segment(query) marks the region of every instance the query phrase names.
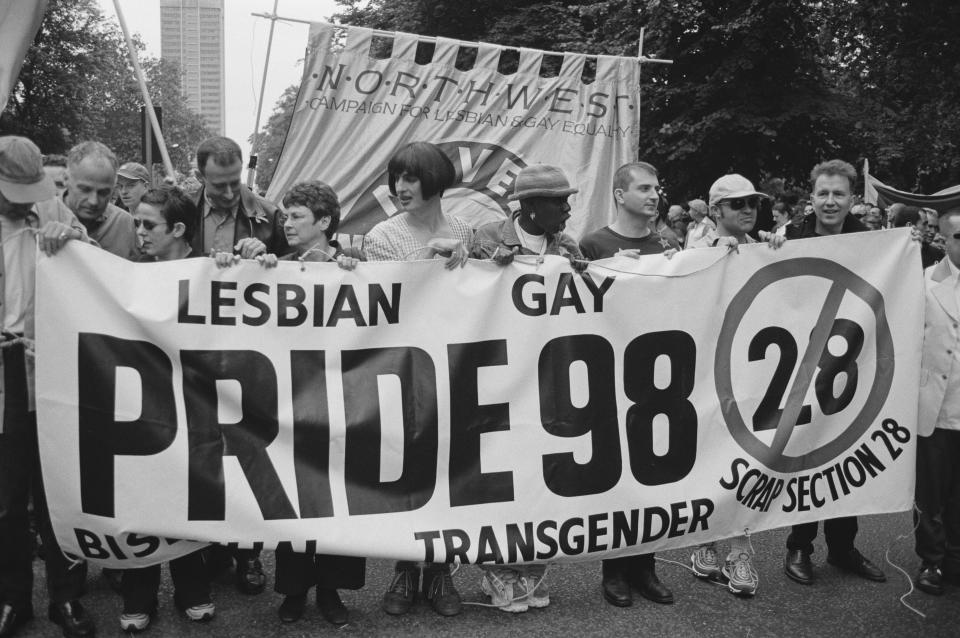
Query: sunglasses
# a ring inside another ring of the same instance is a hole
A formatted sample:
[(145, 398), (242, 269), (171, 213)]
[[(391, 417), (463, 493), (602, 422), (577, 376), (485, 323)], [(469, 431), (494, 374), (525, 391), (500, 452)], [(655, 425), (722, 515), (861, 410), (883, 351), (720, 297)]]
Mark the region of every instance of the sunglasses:
[(142, 220), (138, 218), (134, 218), (134, 224), (136, 228), (142, 227), (147, 231), (151, 231), (157, 226), (166, 225), (166, 222), (154, 222), (147, 220)]
[(742, 210), (743, 208), (748, 207), (752, 209), (757, 209), (759, 204), (759, 197), (754, 196), (750, 197), (744, 198), (727, 199), (720, 202), (727, 204), (731, 210), (736, 211)]

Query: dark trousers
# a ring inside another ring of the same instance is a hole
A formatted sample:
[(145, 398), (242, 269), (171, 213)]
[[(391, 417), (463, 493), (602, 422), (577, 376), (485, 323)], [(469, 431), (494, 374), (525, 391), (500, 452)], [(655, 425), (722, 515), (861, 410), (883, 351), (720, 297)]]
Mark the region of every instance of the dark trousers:
[(940, 566), (943, 571), (960, 577), (960, 431), (938, 429), (927, 437), (917, 437), (917, 474), (915, 500), (920, 513), (914, 515), (916, 525), (916, 552), (924, 563)]
[(314, 555), (278, 549), (275, 554), (276, 561), (275, 580), (275, 591), (284, 595), (298, 595), (306, 593), (309, 588), (315, 585), (320, 589), (361, 589), (365, 583), (365, 558), (360, 558), (321, 554)]
[[(211, 589), (202, 555), (202, 549), (169, 561), (169, 567), (174, 587), (174, 601), (176, 606), (182, 609), (211, 602)], [(161, 564), (143, 568), (123, 570), (121, 589), (124, 603), (124, 613), (152, 613), (156, 608), (161, 576)]]
[(650, 553), (602, 560), (602, 572), (605, 576), (617, 573), (629, 578), (640, 572), (646, 571), (651, 572), (655, 571), (655, 553)]
[[(857, 517), (840, 517), (823, 521), (824, 535), (829, 554), (840, 556), (854, 548), (854, 542), (858, 529)], [(791, 534), (787, 537), (787, 549), (791, 551), (800, 550), (808, 554), (813, 553), (814, 549), (812, 544), (817, 535), (819, 521), (793, 525)]]
[(32, 600), (33, 573), (32, 569), (33, 543), (28, 514), (28, 504), (32, 490), (35, 516), (44, 547), (49, 602), (59, 603), (75, 600), (83, 594), (87, 563), (81, 562), (73, 567), (60, 550), (51, 527), (40, 470), (36, 420), (36, 413), (28, 411), (27, 389), (23, 347), (18, 345), (2, 349), (4, 382), (4, 411), (0, 443), (0, 601), (7, 601), (21, 609), (29, 608)]

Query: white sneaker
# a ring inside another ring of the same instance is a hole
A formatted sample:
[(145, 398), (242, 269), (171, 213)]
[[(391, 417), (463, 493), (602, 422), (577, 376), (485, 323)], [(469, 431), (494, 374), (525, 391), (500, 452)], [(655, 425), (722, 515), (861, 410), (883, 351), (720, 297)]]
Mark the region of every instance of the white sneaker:
[(145, 613), (123, 613), (119, 619), (121, 630), (125, 632), (129, 632), (133, 633), (145, 630), (149, 625), (151, 621), (150, 615)]
[(723, 575), (728, 579), (728, 588), (732, 593), (742, 596), (754, 596), (758, 588), (758, 573), (753, 566), (749, 553), (742, 552), (732, 558), (728, 556), (722, 571)]
[(526, 601), (530, 608), (542, 608), (547, 607), (550, 603), (549, 592), (544, 578), (546, 570), (546, 565), (531, 565), (526, 568), (520, 583), (526, 594)]
[(514, 613), (526, 612), (529, 605), (522, 585), (516, 571), (507, 567), (485, 567), (481, 583), (481, 587), (484, 593), (490, 597), (492, 605), (503, 611)]
[(722, 574), (714, 543), (699, 546), (691, 556), (691, 567), (695, 575), (700, 578), (715, 580), (720, 580)]
[(198, 622), (203, 622), (211, 620), (214, 616), (215, 612), (215, 607), (213, 603), (205, 603), (185, 608), (185, 613), (190, 620)]

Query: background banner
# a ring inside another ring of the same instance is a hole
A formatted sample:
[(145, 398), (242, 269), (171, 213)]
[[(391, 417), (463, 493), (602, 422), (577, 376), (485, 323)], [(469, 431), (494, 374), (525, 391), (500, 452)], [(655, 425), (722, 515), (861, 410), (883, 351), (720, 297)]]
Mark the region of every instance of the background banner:
[[(616, 167), (637, 158), (639, 115), (639, 64), (638, 59), (506, 48), (496, 45), (437, 38), (430, 63), (417, 64), (418, 36), (400, 32), (381, 37), (368, 28), (312, 24), (304, 74), (292, 121), (267, 197), (278, 202), (294, 183), (309, 179), (325, 180), (340, 195), (344, 215), (341, 234), (365, 234), (371, 227), (399, 210), (389, 195), (386, 170), (389, 159), (402, 145), (416, 140), (437, 143), (457, 167), (458, 183), (445, 194), (444, 209), (475, 226), (502, 218), (508, 213), (507, 198), (517, 173), (527, 164), (548, 163), (560, 166), (580, 193), (571, 197), (572, 209), (586, 213), (572, 217), (566, 231), (576, 236), (607, 224), (613, 213), (612, 180)], [(507, 76), (497, 71), (500, 57), (517, 56), (517, 71)], [(585, 64), (594, 77), (584, 84)]]
[(923, 291), (917, 246), (905, 229), (789, 242), (779, 252), (762, 245), (683, 252), (674, 257), (614, 258), (595, 263), (580, 277), (560, 257), (502, 267), (482, 261), (448, 272), (441, 261), (362, 263), (351, 273), (330, 264), (283, 263), (266, 271), (254, 262), (219, 271), (209, 258), (134, 265), (74, 241), (38, 266), (37, 354), (40, 451), (47, 495), (59, 541), (66, 552), (120, 566), (149, 564), (194, 547), (175, 538), (273, 547), (287, 541), (296, 549), (348, 555), (462, 562), (582, 560), (684, 546), (839, 515), (905, 511), (912, 504)]

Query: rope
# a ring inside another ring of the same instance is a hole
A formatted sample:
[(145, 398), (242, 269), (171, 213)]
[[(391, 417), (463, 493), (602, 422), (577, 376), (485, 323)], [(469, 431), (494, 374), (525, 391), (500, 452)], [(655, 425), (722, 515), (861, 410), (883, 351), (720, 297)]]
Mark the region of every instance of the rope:
[[(905, 599), (913, 593), (915, 589), (913, 580), (905, 570), (890, 559), (890, 551), (894, 544), (901, 540), (914, 535), (920, 523), (918, 516), (916, 523), (911, 531), (907, 534), (903, 534), (895, 538), (885, 550), (885, 561), (892, 567), (904, 575), (909, 587), (906, 593), (899, 597), (900, 603), (907, 608), (921, 617), (926, 619), (927, 615), (915, 607), (907, 603)], [(914, 501), (913, 509), (918, 515), (922, 513)]]

